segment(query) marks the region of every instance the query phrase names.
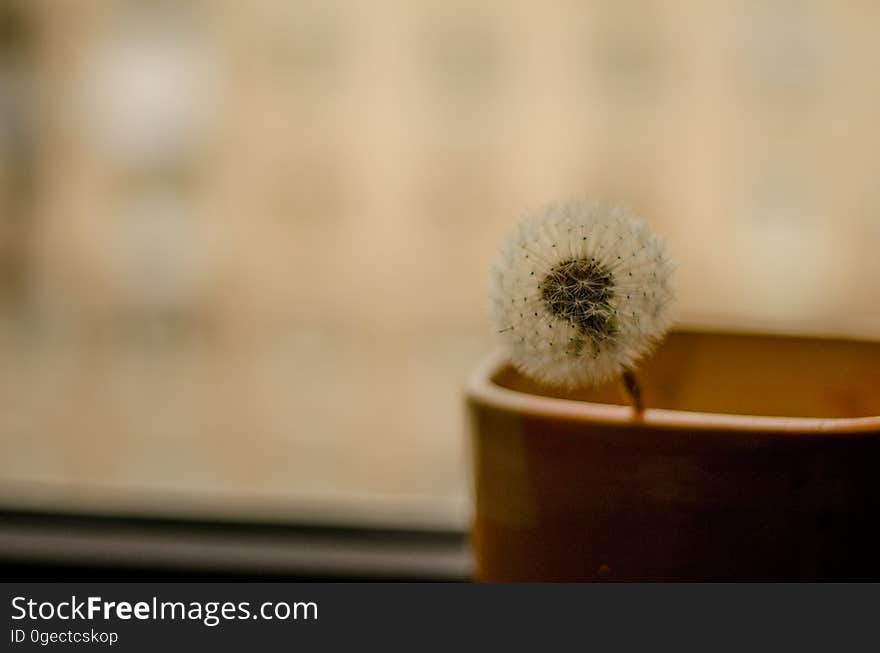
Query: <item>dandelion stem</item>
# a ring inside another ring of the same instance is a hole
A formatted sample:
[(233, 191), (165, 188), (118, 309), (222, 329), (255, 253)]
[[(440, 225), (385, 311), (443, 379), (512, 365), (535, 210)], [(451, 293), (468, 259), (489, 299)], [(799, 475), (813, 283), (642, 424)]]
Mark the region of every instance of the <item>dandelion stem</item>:
[(624, 367), (622, 373), (622, 380), (625, 388), (632, 402), (633, 407), (637, 415), (641, 415), (644, 411), (644, 407), (642, 397), (640, 385), (632, 369), (628, 367)]

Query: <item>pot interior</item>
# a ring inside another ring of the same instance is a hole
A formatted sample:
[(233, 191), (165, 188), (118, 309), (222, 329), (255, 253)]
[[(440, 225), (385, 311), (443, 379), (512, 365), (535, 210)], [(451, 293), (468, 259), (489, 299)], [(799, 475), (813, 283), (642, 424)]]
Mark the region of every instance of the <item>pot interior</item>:
[[(637, 370), (647, 407), (708, 413), (772, 416), (835, 418), (880, 416), (880, 343), (871, 342), (782, 336), (684, 332), (673, 332)], [(515, 391), (551, 397), (612, 404), (628, 404), (620, 384), (610, 384), (604, 387), (574, 391), (544, 386), (520, 374), (510, 366), (496, 373), (493, 382)]]

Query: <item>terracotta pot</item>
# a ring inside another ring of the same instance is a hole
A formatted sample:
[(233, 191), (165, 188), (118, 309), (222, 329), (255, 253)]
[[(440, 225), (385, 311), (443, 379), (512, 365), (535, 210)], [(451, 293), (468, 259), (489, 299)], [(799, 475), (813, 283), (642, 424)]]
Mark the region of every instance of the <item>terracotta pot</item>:
[(544, 388), (517, 373), (497, 354), (482, 364), (468, 384), (468, 401), (473, 430), (476, 504), (473, 534), (478, 579), (486, 581), (635, 581), (880, 579), (880, 360), (880, 343), (792, 337), (678, 332), (671, 335), (640, 371), (648, 411), (637, 420), (616, 387), (573, 393)]

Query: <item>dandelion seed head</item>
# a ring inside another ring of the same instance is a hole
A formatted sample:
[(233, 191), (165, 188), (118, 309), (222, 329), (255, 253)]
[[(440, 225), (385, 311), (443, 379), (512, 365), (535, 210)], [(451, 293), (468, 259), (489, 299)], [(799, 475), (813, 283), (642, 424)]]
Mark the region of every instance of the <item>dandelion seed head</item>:
[(667, 256), (664, 242), (650, 231), (644, 221), (632, 217), (625, 210), (586, 200), (549, 206), (522, 221), (503, 242), (491, 274), (490, 295), (491, 316), (515, 366), (529, 376), (551, 385), (582, 386), (606, 382), (650, 352), (672, 323), (670, 279), (673, 267)]

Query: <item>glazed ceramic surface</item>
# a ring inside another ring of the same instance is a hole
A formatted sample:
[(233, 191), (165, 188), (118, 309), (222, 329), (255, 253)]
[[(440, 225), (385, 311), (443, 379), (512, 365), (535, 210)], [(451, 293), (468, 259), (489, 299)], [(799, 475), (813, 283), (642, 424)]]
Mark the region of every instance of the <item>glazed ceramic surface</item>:
[(640, 371), (648, 411), (637, 419), (616, 386), (574, 393), (544, 388), (515, 372), (499, 354), (482, 363), (468, 385), (468, 402), (472, 425), (476, 505), (473, 536), (479, 579), (489, 581), (638, 580), (769, 580), (880, 579), (880, 536), (875, 526), (880, 496), (880, 343), (825, 339), (681, 332), (672, 334)]

